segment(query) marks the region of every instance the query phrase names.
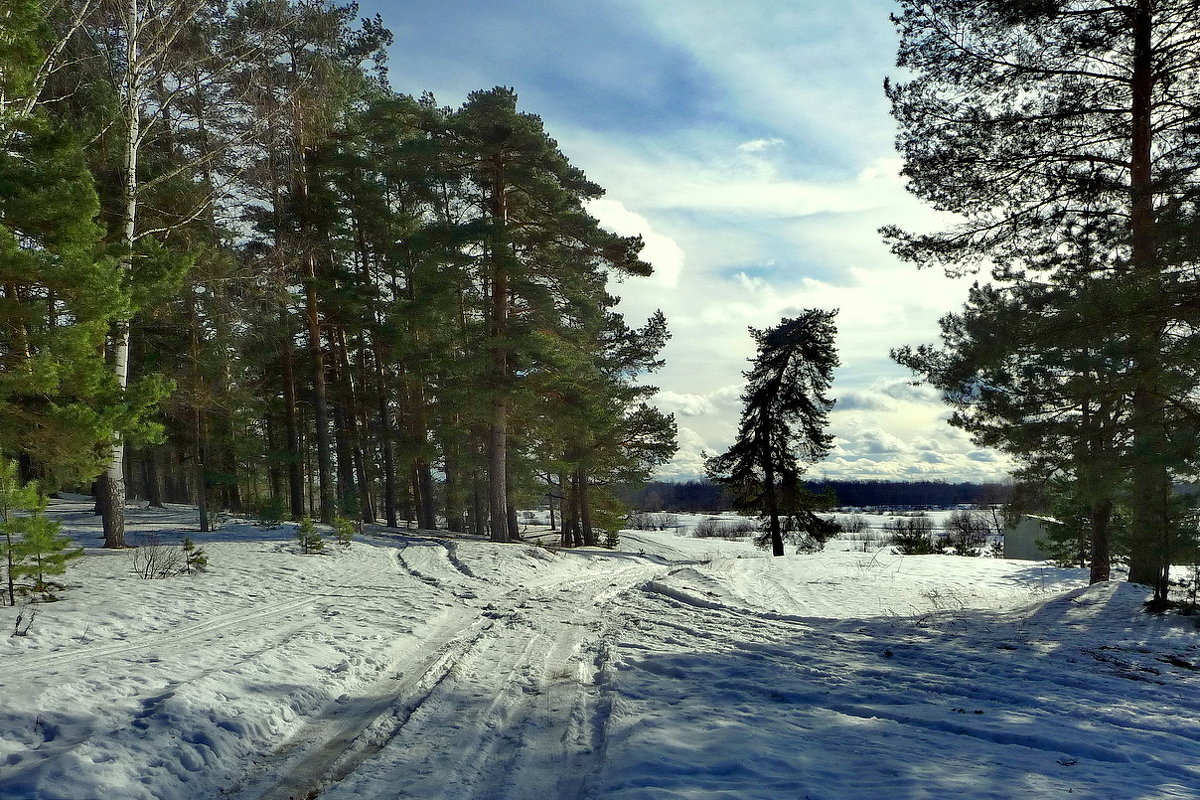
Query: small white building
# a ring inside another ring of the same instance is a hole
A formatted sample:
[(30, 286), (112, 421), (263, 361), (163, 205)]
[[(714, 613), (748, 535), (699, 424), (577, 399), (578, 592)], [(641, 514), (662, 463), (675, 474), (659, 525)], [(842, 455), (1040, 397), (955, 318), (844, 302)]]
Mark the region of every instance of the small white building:
[(1037, 545), (1038, 541), (1046, 539), (1049, 527), (1062, 525), (1059, 521), (1049, 517), (1030, 515), (1023, 515), (1015, 527), (1006, 528), (1003, 533), (1004, 557), (1008, 559), (1029, 560), (1047, 560), (1051, 557)]

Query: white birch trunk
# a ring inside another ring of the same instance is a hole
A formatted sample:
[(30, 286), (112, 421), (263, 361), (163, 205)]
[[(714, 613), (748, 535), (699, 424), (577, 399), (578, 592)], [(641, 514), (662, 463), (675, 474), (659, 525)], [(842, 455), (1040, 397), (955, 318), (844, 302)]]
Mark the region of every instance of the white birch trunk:
[[(121, 244), (121, 270), (127, 280), (132, 270), (133, 251), (136, 234), (138, 193), (138, 158), (141, 139), (142, 72), (144, 68), (140, 55), (141, 19), (139, 0), (126, 0), (122, 10), (126, 41), (122, 95), (124, 136), (123, 183), (123, 220)], [(106, 548), (122, 548), (126, 545), (124, 537), (124, 509), (126, 494), (124, 479), (124, 463), (125, 447), (122, 435), (118, 433), (115, 437), (109, 462), (100, 482), (100, 503)], [(113, 328), (113, 371), (118, 384), (123, 392), (128, 384), (130, 335), (130, 319), (115, 321)]]

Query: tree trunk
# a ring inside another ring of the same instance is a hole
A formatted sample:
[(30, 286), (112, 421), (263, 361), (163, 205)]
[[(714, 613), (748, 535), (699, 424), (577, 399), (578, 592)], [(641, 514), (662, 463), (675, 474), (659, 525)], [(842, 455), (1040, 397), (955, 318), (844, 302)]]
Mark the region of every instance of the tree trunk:
[(426, 530), (437, 530), (436, 511), (435, 500), (433, 494), (433, 483), (430, 463), (424, 457), (417, 457), (413, 462), (414, 478), (414, 486), (419, 527)]
[(764, 479), (764, 495), (767, 507), (769, 520), (769, 529), (772, 548), (772, 555), (776, 557), (785, 555), (781, 531), (775, 481), (774, 466), (771, 462), (769, 454), (765, 454), (763, 459)]
[(397, 488), (394, 448), (394, 444), (389, 422), (389, 415), (386, 398), (381, 392), (379, 399), (380, 403), (380, 442), (383, 460), (383, 475), (384, 509), (387, 526), (394, 528), (398, 527)]
[(198, 507), (200, 532), (207, 532), (211, 530), (208, 511), (207, 454), (205, 415), (201, 402), (202, 378), (199, 372), (200, 352), (200, 338), (199, 321), (196, 307), (194, 287), (189, 283), (185, 285), (186, 307), (189, 341), (192, 425), (193, 441), (193, 459), (196, 503)]
[(286, 441), (289, 456), (288, 465), (289, 500), (290, 514), (293, 520), (298, 520), (306, 515), (304, 465), (304, 452), (301, 445), (300, 426), (300, 417), (298, 409), (294, 360), (295, 353), (286, 305), (281, 302), (279, 308), (283, 336), (281, 358), (283, 371), (284, 416)]
[(390, 528), (398, 527), (397, 491), (394, 434), (394, 419), (388, 396), (384, 370), (382, 364), (381, 347), (373, 335), (372, 346), (374, 373), (377, 436), (383, 463), (383, 505), (386, 523)]
[(207, 532), (211, 530), (208, 510), (208, 494), (207, 479), (204, 413), (200, 408), (193, 406), (192, 414), (194, 450), (193, 452), (194, 466), (195, 498), (199, 513), (199, 528), (201, 532)]
[(508, 334), (509, 288), (509, 276), (506, 262), (508, 244), (506, 240), (507, 206), (502, 163), (494, 166), (492, 188), (492, 224), (496, 233), (491, 244), (491, 306), (492, 364), (493, 380), (489, 440), (489, 488), (491, 535), (492, 541), (509, 541), (508, 520), (507, 442), (508, 434), (508, 346), (505, 339)]
[(1154, 606), (1165, 606), (1168, 589), (1171, 529), (1168, 502), (1171, 481), (1165, 463), (1167, 448), (1165, 406), (1161, 398), (1161, 358), (1162, 332), (1161, 321), (1146, 313), (1152, 308), (1160, 275), (1154, 207), (1153, 140), (1152, 114), (1155, 77), (1152, 0), (1137, 0), (1133, 18), (1133, 59), (1131, 81), (1130, 225), (1132, 258), (1138, 291), (1134, 301), (1147, 304), (1147, 308), (1135, 308), (1133, 312), (1145, 317), (1135, 341), (1132, 426), (1134, 438), (1131, 450), (1133, 527), (1129, 580), (1155, 587)]
[(164, 508), (163, 495), (163, 485), (159, 452), (160, 447), (156, 445), (145, 448), (142, 462), (143, 480), (145, 487), (146, 498), (151, 508)]
[(487, 504), (485, 500), (486, 489), (478, 467), (472, 471), (471, 477), (472, 489), (469, 528), (473, 534), (481, 537), (487, 535), (489, 528), (487, 517)]
[(320, 520), (331, 525), (336, 514), (336, 509), (332, 471), (332, 453), (326, 379), (326, 366), (320, 330), (319, 300), (316, 286), (315, 255), (311, 253), (305, 257), (305, 318), (310, 355), (317, 465)]
[[(359, 503), (361, 496), (356, 485), (353, 452), (347, 410), (342, 402), (333, 403), (332, 415), (334, 427), (334, 449), (336, 453), (337, 497), (337, 515), (347, 516), (350, 509)], [(335, 373), (335, 384), (339, 376)]]
[(580, 517), (580, 525), (583, 543), (588, 546), (595, 546), (597, 542), (591, 520), (589, 490), (587, 472), (580, 467), (576, 467), (574, 478), (576, 487), (576, 494)]
[(464, 504), (457, 449), (457, 441), (454, 436), (449, 434), (443, 437), (444, 488), (445, 500), (444, 504), (448, 531), (463, 532)]
[(226, 413), (222, 413), (219, 418), (224, 432), (225, 441), (220, 450), (221, 464), (221, 469), (225, 476), (224, 501), (223, 505), (225, 509), (236, 514), (241, 514), (244, 510), (240, 487), (238, 464), (234, 444), (237, 440), (237, 434), (235, 430), (232, 417)]
[(510, 446), (506, 448), (505, 489), (505, 496), (507, 537), (508, 541), (520, 541), (521, 537), (515, 495), (515, 488), (511, 460), (516, 449)]
[[(270, 496), (273, 500), (284, 497), (283, 482), (283, 475), (276, 458), (272, 457), (268, 462), (268, 480)], [(272, 415), (268, 413), (263, 420), (266, 433), (268, 451), (274, 456), (280, 449), (278, 440), (277, 425)]]
[(1091, 550), (1089, 583), (1095, 583), (1107, 581), (1110, 577), (1110, 524), (1113, 505), (1111, 499), (1093, 503), (1090, 509)]

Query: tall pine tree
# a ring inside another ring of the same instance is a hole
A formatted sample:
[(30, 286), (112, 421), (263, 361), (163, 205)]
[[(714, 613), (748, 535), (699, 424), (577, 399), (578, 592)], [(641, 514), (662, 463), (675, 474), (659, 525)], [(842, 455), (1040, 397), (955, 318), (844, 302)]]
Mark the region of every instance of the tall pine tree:
[(833, 525), (814, 514), (821, 502), (801, 483), (805, 463), (814, 463), (828, 454), (834, 438), (825, 431), (834, 402), (826, 395), (839, 362), (835, 347), (835, 312), (809, 308), (796, 318), (785, 318), (777, 326), (762, 330), (750, 329), (758, 347), (751, 371), (744, 373), (748, 384), (742, 395), (744, 406), (735, 443), (724, 453), (707, 460), (706, 469), (711, 479), (733, 489), (736, 507), (767, 517), (767, 535), (774, 556), (784, 555), (783, 525), (780, 518), (786, 518), (789, 532), (807, 536), (820, 543), (834, 533)]

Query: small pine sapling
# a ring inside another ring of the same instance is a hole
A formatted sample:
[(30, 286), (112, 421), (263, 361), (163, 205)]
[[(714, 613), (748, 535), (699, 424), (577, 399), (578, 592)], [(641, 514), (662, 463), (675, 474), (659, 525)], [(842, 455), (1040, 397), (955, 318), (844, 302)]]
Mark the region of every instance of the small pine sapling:
[(181, 546), (183, 553), (183, 560), (185, 570), (189, 575), (205, 571), (208, 565), (208, 558), (203, 549), (196, 546), (191, 537), (184, 537)]
[(42, 602), (57, 600), (54, 592), (65, 588), (63, 584), (50, 580), (52, 576), (63, 575), (70, 562), (84, 555), (83, 548), (74, 547), (70, 538), (61, 534), (59, 523), (46, 517), (44, 513), (47, 501), (40, 499), (30, 515), (13, 521), (20, 523), (21, 539), (15, 546), (18, 557), (10, 569), (16, 579), (28, 578), (23, 590), (37, 596)]
[(10, 606), (16, 606), (16, 575), (14, 568), (19, 560), (19, 542), (21, 523), (21, 518), (14, 515), (15, 511), (28, 508), (36, 503), (36, 487), (31, 484), (24, 485), (20, 482), (16, 463), (0, 457), (0, 547), (6, 567), (5, 582), (5, 593)]
[(906, 555), (922, 555), (937, 554), (941, 552), (941, 548), (936, 540), (931, 519), (926, 515), (921, 513), (916, 515), (897, 518), (885, 525), (885, 529), (891, 536), (892, 544), (897, 554)]
[[(52, 581), (50, 577), (64, 574), (68, 563), (84, 554), (82, 548), (74, 548), (69, 537), (61, 535), (59, 524), (44, 515), (49, 501), (39, 492), (36, 482), (20, 483), (15, 462), (0, 458), (0, 550), (6, 570), (5, 594), (10, 605), (15, 605), (17, 593), (39, 596), (42, 601), (56, 600), (54, 592), (63, 588), (62, 584)], [(14, 515), (17, 510), (29, 512), (21, 516)]]
[(317, 529), (314, 521), (310, 516), (305, 516), (298, 525), (296, 532), (296, 537), (304, 554), (318, 553), (324, 550), (325, 543), (321, 534)]
[(280, 526), (287, 514), (284, 497), (276, 496), (258, 508), (256, 523), (257, 526), (269, 529)]
[(333, 523), (334, 535), (338, 545), (344, 548), (349, 548), (356, 531), (355, 523), (344, 517), (339, 516), (335, 518)]

